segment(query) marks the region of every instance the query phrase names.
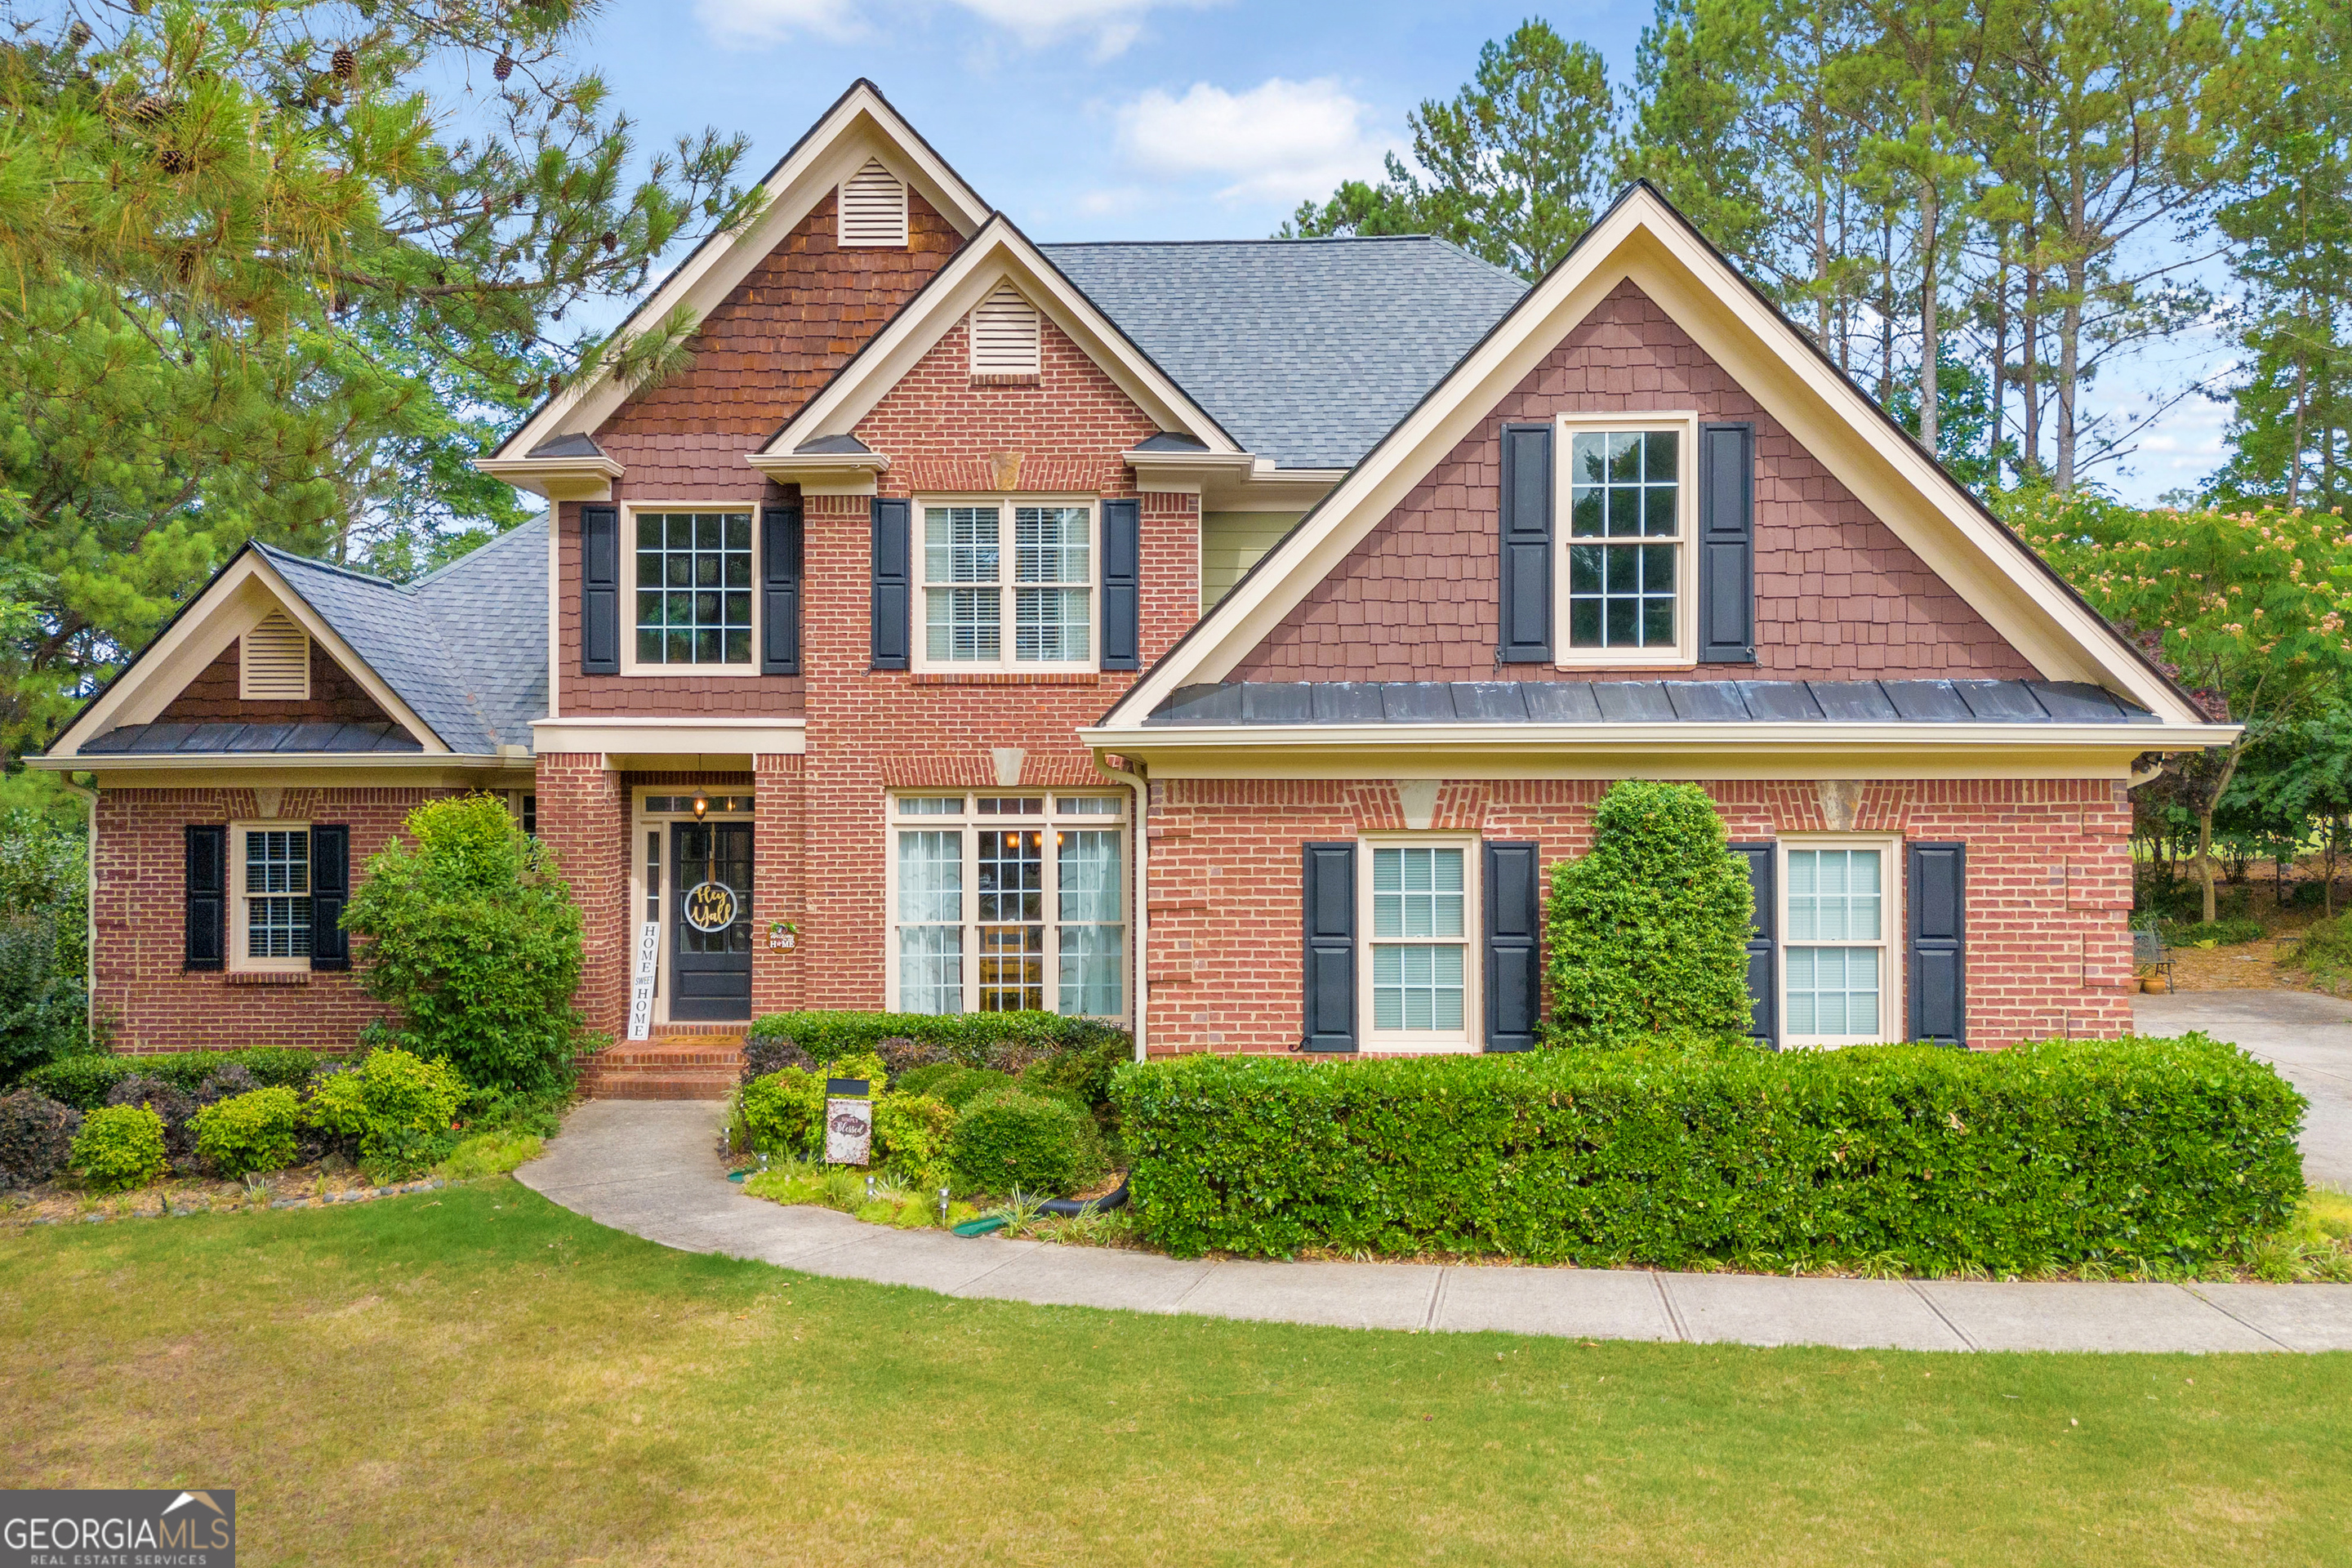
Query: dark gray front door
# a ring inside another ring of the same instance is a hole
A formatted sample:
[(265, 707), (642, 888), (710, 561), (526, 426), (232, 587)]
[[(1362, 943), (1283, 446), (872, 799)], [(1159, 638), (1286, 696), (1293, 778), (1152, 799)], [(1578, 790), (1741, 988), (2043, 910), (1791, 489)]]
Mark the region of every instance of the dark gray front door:
[[(673, 1021), (746, 1020), (751, 1016), (751, 975), (752, 943), (752, 825), (747, 822), (677, 823), (672, 827), (673, 880), (669, 1017)], [(705, 883), (731, 893), (732, 921), (716, 931), (700, 928), (728, 900)]]

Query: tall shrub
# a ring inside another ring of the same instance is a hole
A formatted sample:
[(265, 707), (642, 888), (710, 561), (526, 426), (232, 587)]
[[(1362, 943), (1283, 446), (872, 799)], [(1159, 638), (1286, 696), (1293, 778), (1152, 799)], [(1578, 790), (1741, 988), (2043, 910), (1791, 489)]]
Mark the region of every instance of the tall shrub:
[(343, 921), (355, 938), (353, 960), (369, 994), (397, 1007), (402, 1044), (422, 1057), (446, 1058), (475, 1086), (539, 1091), (568, 1083), (582, 1023), (571, 1002), (582, 968), (582, 922), (570, 889), (541, 846), (522, 833), (499, 797), (476, 795), (430, 802), (410, 813), (404, 826), (415, 847), (396, 840), (371, 858)]
[(1625, 780), (1611, 787), (1596, 810), (1593, 846), (1583, 858), (1555, 865), (1548, 907), (1546, 973), (1553, 1037), (1569, 1042), (1620, 1043), (1663, 1033), (1744, 1034), (1748, 1026), (1746, 947), (1753, 901), (1746, 868), (1728, 849), (1725, 826), (1704, 791), (1692, 784)]
[(0, 813), (0, 1088), (6, 1087), (35, 1068), (88, 1048), (86, 847), (80, 833), (61, 828), (33, 811), (21, 808)]

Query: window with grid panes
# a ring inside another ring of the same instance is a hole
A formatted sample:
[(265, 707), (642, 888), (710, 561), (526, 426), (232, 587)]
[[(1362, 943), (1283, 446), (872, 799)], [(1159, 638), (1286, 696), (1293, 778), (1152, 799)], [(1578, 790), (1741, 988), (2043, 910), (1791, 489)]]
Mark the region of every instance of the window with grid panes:
[(1884, 993), (1889, 975), (1885, 865), (1888, 852), (1877, 847), (1788, 847), (1783, 848), (1786, 915), (1783, 965), (1783, 1028), (1790, 1040), (1865, 1041), (1882, 1038), (1885, 1013)]
[(1573, 431), (1570, 437), (1566, 605), (1568, 647), (1576, 650), (1676, 648), (1685, 613), (1678, 601), (1684, 534), (1680, 432), (1661, 429), (1628, 431)]
[(1458, 1036), (1466, 1030), (1467, 953), (1465, 848), (1459, 847), (1375, 847), (1371, 849), (1370, 940), (1371, 1028), (1375, 1035)]
[(1093, 506), (1087, 504), (992, 503), (926, 505), (922, 510), (924, 663), (938, 668), (1017, 668), (1032, 666), (1090, 666), (1096, 655), (1093, 630)]
[(635, 564), (636, 616), (635, 662), (642, 666), (751, 666), (753, 643), (753, 574), (751, 514), (747, 511), (648, 511), (636, 513)]
[(310, 870), (310, 834), (306, 827), (244, 830), (240, 889), (244, 929), (242, 956), (249, 962), (307, 961), (311, 953), (312, 915)]
[(903, 795), (893, 800), (894, 979), (899, 1010), (933, 1014), (1031, 1009), (1114, 1018), (1124, 1016), (1126, 857), (1123, 802), (1118, 797), (1025, 795)]

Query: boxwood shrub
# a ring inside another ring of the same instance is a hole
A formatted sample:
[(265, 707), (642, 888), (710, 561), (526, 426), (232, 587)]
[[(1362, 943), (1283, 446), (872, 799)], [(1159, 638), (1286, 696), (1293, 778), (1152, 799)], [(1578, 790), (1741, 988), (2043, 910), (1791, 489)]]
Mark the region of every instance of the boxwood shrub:
[(262, 1089), (226, 1098), (196, 1111), (192, 1119), (196, 1153), (213, 1170), (232, 1177), (281, 1170), (296, 1163), (303, 1110), (294, 1090), (281, 1087)]
[(1396, 1255), (1450, 1250), (1588, 1266), (1864, 1263), (1931, 1273), (1969, 1267), (2020, 1272), (2091, 1263), (2197, 1265), (2233, 1252), (2284, 1223), (2304, 1190), (2295, 1134), (2306, 1102), (2270, 1068), (2231, 1046), (2196, 1036), (2046, 1043), (1980, 1054), (1906, 1046), (1775, 1054), (1736, 1046), (1372, 1060), (1309, 1066), (1281, 1058), (1193, 1057), (1123, 1068), (1113, 1089), (1125, 1120), (1140, 1234), (1175, 1254), (1286, 1255), (1310, 1244)]
[(105, 1106), (109, 1093), (126, 1079), (141, 1075), (156, 1078), (192, 1096), (215, 1073), (235, 1066), (250, 1074), (257, 1087), (299, 1087), (318, 1068), (334, 1065), (338, 1058), (317, 1050), (275, 1047), (229, 1051), (200, 1051), (135, 1055), (88, 1055), (67, 1058), (33, 1069), (25, 1076), (24, 1085), (79, 1110), (89, 1111)]
[(84, 1175), (93, 1188), (106, 1193), (141, 1187), (169, 1173), (163, 1121), (154, 1111), (136, 1105), (101, 1108), (88, 1114), (69, 1150), (69, 1167)]
[(947, 1140), (947, 1162), (960, 1187), (1000, 1195), (1016, 1192), (1035, 1196), (1062, 1197), (1101, 1180), (1108, 1162), (1099, 1132), (1091, 1116), (1061, 1099), (1039, 1097), (1015, 1089), (996, 1090), (973, 1100), (958, 1114)]
[[(1009, 1072), (1064, 1053), (1106, 1052), (1114, 1058), (1132, 1054), (1131, 1036), (1109, 1024), (1035, 1010), (937, 1016), (842, 1011), (806, 1011), (769, 1015), (755, 1021), (749, 1032), (752, 1041), (790, 1038), (815, 1064), (824, 1065), (856, 1051), (875, 1051), (898, 1074), (929, 1062), (948, 1062)], [(903, 1059), (908, 1052), (881, 1049), (885, 1041), (911, 1041), (922, 1060)]]

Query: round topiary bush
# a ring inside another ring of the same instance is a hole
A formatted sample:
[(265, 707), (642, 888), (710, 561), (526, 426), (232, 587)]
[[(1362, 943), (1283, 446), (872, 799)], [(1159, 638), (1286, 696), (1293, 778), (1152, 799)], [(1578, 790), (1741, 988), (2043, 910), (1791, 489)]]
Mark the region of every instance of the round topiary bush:
[(124, 1191), (162, 1178), (169, 1170), (163, 1119), (153, 1110), (142, 1106), (105, 1106), (88, 1114), (69, 1150), (68, 1165), (100, 1191)]
[(192, 1121), (198, 1157), (226, 1176), (239, 1177), (254, 1173), (282, 1170), (296, 1162), (302, 1115), (299, 1097), (289, 1089), (271, 1087), (226, 1098), (198, 1110)]
[(0, 1184), (28, 1187), (50, 1179), (66, 1166), (72, 1142), (83, 1121), (82, 1113), (32, 1089), (21, 1089), (0, 1098)]
[(1670, 1032), (1742, 1037), (1749, 1027), (1746, 946), (1753, 913), (1747, 867), (1728, 850), (1725, 826), (1705, 792), (1695, 784), (1626, 780), (1612, 786), (1595, 812), (1593, 846), (1584, 857), (1555, 865), (1546, 918), (1546, 978), (1551, 1004), (1549, 1035), (1566, 1043), (1615, 1044)]
[(1093, 1119), (1059, 1099), (1045, 1099), (1014, 1090), (1001, 1090), (972, 1100), (958, 1117), (948, 1138), (947, 1157), (950, 1172), (963, 1188), (1002, 1194), (1014, 1192), (1035, 1196), (1064, 1196), (1099, 1181), (1107, 1170), (1107, 1154)]

